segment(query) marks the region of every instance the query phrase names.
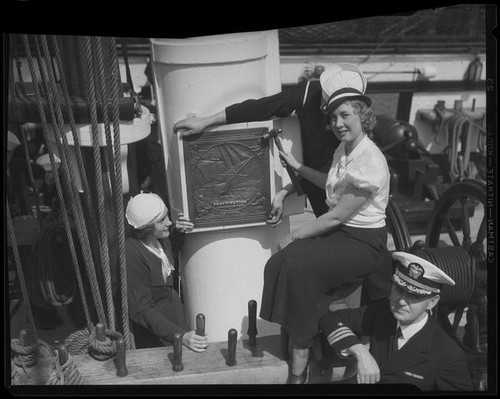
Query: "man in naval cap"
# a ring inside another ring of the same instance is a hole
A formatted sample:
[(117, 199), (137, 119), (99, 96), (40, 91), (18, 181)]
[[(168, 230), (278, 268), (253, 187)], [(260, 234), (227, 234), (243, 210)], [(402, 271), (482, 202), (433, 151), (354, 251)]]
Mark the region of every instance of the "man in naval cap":
[[(320, 327), (330, 346), (341, 357), (353, 356), (356, 360), (357, 383), (395, 383), (416, 385), (421, 391), (470, 391), (474, 389), (464, 353), (458, 345), (438, 324), (431, 312), (439, 302), (441, 290), (444, 284), (452, 286), (456, 283), (443, 271), (428, 261), (406, 252), (394, 252), (392, 255), (395, 269), (390, 297), (386, 300), (367, 307), (340, 310), (326, 314), (320, 321)], [(369, 336), (369, 349), (359, 340), (361, 336)]]

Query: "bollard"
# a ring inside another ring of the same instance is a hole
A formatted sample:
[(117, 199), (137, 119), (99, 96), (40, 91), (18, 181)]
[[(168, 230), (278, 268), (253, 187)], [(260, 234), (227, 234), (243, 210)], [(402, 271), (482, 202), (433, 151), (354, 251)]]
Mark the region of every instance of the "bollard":
[(196, 335), (203, 336), (205, 336), (205, 316), (201, 313), (197, 315), (196, 320)]
[(247, 334), (248, 334), (249, 338), (248, 342), (249, 346), (255, 346), (256, 344), (257, 327), (256, 326), (256, 316), (257, 304), (255, 300), (250, 300), (248, 303), (248, 316), (249, 322)]
[(105, 342), (106, 340), (106, 336), (105, 327), (103, 323), (97, 323), (96, 326), (96, 338), (101, 342)]
[(58, 346), (58, 355), (59, 363), (61, 366), (65, 364), (68, 360), (69, 356), (68, 354), (67, 347), (65, 344), (62, 344)]
[(116, 366), (117, 370), (116, 375), (119, 377), (124, 377), (129, 374), (126, 365), (126, 349), (125, 342), (123, 338), (119, 338), (116, 342), (116, 349), (117, 353), (116, 358)]
[(230, 329), (228, 332), (228, 354), (227, 358), (226, 363), (229, 366), (234, 366), (236, 363), (236, 351), (237, 335), (237, 331), (234, 329)]
[(173, 347), (174, 351), (173, 364), (173, 371), (178, 372), (182, 371), (183, 369), (182, 358), (182, 334), (178, 333), (177, 332), (174, 336), (174, 343)]
[(25, 347), (30, 345), (29, 337), (26, 329), (21, 329), (19, 335), (20, 342), (21, 346)]

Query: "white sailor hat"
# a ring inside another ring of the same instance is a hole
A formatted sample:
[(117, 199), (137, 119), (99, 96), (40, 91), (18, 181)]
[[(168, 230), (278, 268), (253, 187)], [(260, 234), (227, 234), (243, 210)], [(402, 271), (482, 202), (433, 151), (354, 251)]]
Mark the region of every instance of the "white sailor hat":
[(322, 94), (325, 101), (325, 105), (323, 111), (328, 114), (336, 109), (341, 103), (347, 99), (361, 99), (369, 106), (372, 104), (370, 98), (364, 95), (366, 90), (367, 82), (366, 78), (360, 69), (356, 65), (347, 63), (340, 63), (332, 66), (325, 70), (320, 76), (320, 82), (322, 89)]
[(159, 221), (164, 215), (167, 210), (166, 206), (161, 198), (156, 193), (140, 193), (130, 199), (127, 205), (125, 216), (129, 224), (136, 229), (141, 229)]
[(439, 294), (441, 289), (444, 284), (455, 286), (454, 280), (452, 279), (438, 267), (424, 259), (406, 252), (393, 252), (392, 257), (395, 264), (395, 272), (393, 276), (393, 282), (402, 289), (414, 295), (425, 297)]

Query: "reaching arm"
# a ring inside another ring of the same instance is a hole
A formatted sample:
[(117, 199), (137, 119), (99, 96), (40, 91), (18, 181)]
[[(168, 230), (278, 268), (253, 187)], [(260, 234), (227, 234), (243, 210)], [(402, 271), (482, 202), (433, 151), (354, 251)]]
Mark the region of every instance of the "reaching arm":
[[(287, 90), (268, 96), (257, 99), (250, 99), (230, 105), (217, 113), (206, 117), (200, 117), (183, 119), (175, 123), (173, 127), (174, 134), (178, 132), (183, 136), (199, 133), (208, 128), (213, 126), (244, 122), (248, 122), (268, 120), (273, 117), (282, 117), (287, 116), (303, 106), (306, 87), (306, 83), (298, 85), (292, 89)], [(307, 97), (309, 98), (321, 88), (317, 83), (311, 85)]]
[(328, 174), (322, 171), (303, 165), (295, 159), (295, 157), (291, 154), (280, 151), (280, 156), (284, 167), (287, 164), (293, 169), (299, 173), (302, 177), (310, 181), (314, 184), (321, 188), (324, 188), (327, 180)]
[(292, 232), (292, 239), (300, 239), (309, 238), (323, 234), (337, 227), (342, 224), (365, 205), (371, 195), (368, 191), (363, 190), (350, 185), (340, 199), (338, 203), (333, 209), (314, 220), (307, 223)]
[(175, 123), (173, 127), (173, 131), (176, 135), (179, 133), (181, 137), (199, 133), (208, 128), (214, 126), (222, 125), (226, 124), (226, 116), (225, 109), (217, 113), (204, 117), (199, 117), (189, 118), (183, 119)]

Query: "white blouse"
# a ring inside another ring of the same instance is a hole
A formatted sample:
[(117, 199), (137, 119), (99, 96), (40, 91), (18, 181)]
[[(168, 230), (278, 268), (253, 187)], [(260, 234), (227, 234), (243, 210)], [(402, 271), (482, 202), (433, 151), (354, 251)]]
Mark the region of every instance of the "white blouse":
[(390, 174), (386, 159), (382, 152), (372, 140), (365, 136), (349, 155), (346, 155), (345, 143), (341, 142), (334, 154), (332, 163), (326, 182), (326, 203), (331, 210), (336, 206), (349, 184), (372, 193), (366, 204), (355, 214), (345, 221), (344, 225), (361, 228), (376, 228), (385, 226), (386, 208), (389, 200), (390, 182)]

